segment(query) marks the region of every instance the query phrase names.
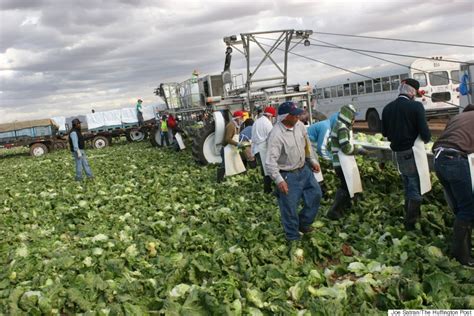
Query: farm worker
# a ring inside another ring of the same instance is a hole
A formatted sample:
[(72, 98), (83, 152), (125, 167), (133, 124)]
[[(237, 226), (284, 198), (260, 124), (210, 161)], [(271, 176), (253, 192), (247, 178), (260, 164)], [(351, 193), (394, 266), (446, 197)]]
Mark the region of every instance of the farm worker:
[(470, 164), (468, 156), (474, 154), (474, 105), (468, 105), (461, 114), (457, 115), (447, 124), (446, 128), (442, 134), (434, 144), (432, 149), (435, 156), (434, 165), (435, 171), (440, 181), (444, 188), (451, 205), (456, 216), (453, 228), (453, 234), (452, 251), (453, 255), (461, 264), (474, 267), (474, 260), (471, 254), (472, 225), (474, 220), (474, 181), (472, 177), (474, 173), (473, 156)]
[[(184, 146), (184, 143), (179, 143), (182, 142), (182, 136), (183, 132), (179, 126), (177, 119), (171, 114), (169, 114), (167, 120), (167, 125), (168, 129), (170, 129), (172, 134), (174, 138), (174, 144), (176, 148), (177, 152), (178, 151), (182, 150), (181, 146), (185, 147)], [(179, 134), (179, 135), (176, 134), (180, 133)]]
[(319, 156), (326, 160), (331, 160), (331, 154), (327, 147), (332, 126), (334, 126), (337, 120), (339, 112), (335, 112), (337, 113), (332, 114), (330, 118), (325, 120), (320, 121), (309, 126), (307, 130), (308, 136), (312, 144), (316, 144), (316, 149)]
[(75, 163), (75, 167), (76, 171), (75, 180), (78, 181), (82, 181), (82, 171), (84, 170), (88, 178), (92, 179), (93, 175), (90, 167), (84, 150), (85, 144), (83, 136), (81, 132), (81, 123), (79, 119), (76, 118), (72, 120), (72, 128), (68, 138), (70, 149), (72, 153)]
[(137, 100), (136, 109), (138, 121), (139, 126), (143, 126), (144, 124), (143, 112), (142, 107), (142, 102), (144, 102), (140, 99)]
[(244, 115), (243, 111), (238, 110), (233, 113), (233, 117), (230, 122), (226, 125), (225, 130), (224, 138), (222, 142), (221, 154), (222, 162), (220, 166), (217, 170), (217, 184), (223, 181), (225, 174), (225, 169), (224, 148), (225, 146), (230, 145), (235, 146), (239, 148), (242, 146), (241, 143), (235, 140), (235, 136), (239, 134), (240, 129), (240, 125), (242, 124)]
[(346, 162), (355, 164), (354, 155), (359, 154), (364, 155), (368, 153), (363, 147), (352, 144), (352, 130), (356, 115), (356, 111), (352, 103), (341, 107), (336, 120), (331, 130), (329, 144), (331, 152), (331, 156), (332, 164), (336, 174), (340, 181), (340, 185), (336, 192), (335, 199), (327, 214), (328, 218), (332, 220), (338, 220), (344, 215), (344, 211), (350, 208), (352, 203), (350, 191), (355, 189), (351, 188), (350, 190), (348, 183), (350, 176), (360, 177), (357, 170), (357, 175), (350, 175), (344, 172), (344, 167), (341, 162), (341, 156), (345, 157), (349, 156), (350, 161)]
[(402, 81), (399, 87), (399, 97), (384, 107), (382, 114), (382, 134), (391, 142), (390, 147), (395, 154), (398, 167), (403, 183), (405, 194), (405, 213), (404, 224), (406, 230), (413, 230), (418, 219), (421, 214), (420, 209), (422, 201), (421, 188), (420, 190), (421, 181), (429, 181), (429, 170), (420, 181), (419, 170), (417, 168), (416, 159), (426, 159), (426, 153), (423, 157), (417, 158), (413, 148), (418, 137), (422, 140), (417, 143), (429, 143), (431, 136), (425, 116), (425, 110), (422, 103), (414, 100), (415, 96), (420, 96), (418, 90), (420, 86), (419, 81), (409, 78)]
[[(289, 100), (281, 104), (278, 109), (278, 121), (272, 129), (268, 138), (268, 147), (265, 161), (267, 171), (278, 187), (277, 194), (282, 223), (288, 243), (289, 256), (293, 256), (301, 238), (300, 232), (304, 234), (309, 233), (314, 230), (311, 226), (318, 211), (322, 194), (320, 187), (314, 176), (312, 171), (319, 172), (320, 168), (310, 149), (310, 145), (305, 126), (299, 120), (299, 116), (304, 112)], [(303, 208), (298, 214), (297, 210), (301, 199), (303, 200)]]
[(272, 193), (271, 183), (272, 185), (272, 180), (269, 174), (266, 169), (265, 164), (267, 148), (267, 140), (270, 133), (273, 127), (272, 120), (276, 115), (276, 109), (268, 105), (264, 110), (262, 116), (258, 118), (252, 127), (252, 145), (251, 147), (252, 153), (256, 158), (261, 167), (261, 171), (263, 178), (263, 185), (265, 193)]
[(161, 128), (161, 146), (164, 146), (165, 142), (167, 147), (170, 145), (168, 131), (167, 116), (163, 114), (160, 126)]
[[(252, 136), (252, 130), (254, 122), (253, 118), (248, 117), (250, 118), (245, 119), (243, 123), (242, 124), (242, 129), (239, 135), (239, 142), (251, 142)], [(256, 161), (254, 156), (251, 152), (251, 148), (250, 146), (245, 148), (241, 155), (243, 160), (244, 160), (244, 164), (248, 165), (249, 168), (256, 168)]]

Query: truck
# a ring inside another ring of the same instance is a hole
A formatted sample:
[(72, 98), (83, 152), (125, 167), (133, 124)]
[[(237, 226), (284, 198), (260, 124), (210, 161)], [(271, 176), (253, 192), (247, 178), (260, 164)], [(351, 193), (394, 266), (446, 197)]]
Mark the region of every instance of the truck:
[(24, 147), (28, 147), (31, 156), (38, 157), (56, 149), (62, 149), (67, 147), (67, 140), (59, 132), (59, 126), (51, 119), (38, 119), (40, 120), (18, 121), (8, 123), (0, 124), (0, 147), (3, 148)]

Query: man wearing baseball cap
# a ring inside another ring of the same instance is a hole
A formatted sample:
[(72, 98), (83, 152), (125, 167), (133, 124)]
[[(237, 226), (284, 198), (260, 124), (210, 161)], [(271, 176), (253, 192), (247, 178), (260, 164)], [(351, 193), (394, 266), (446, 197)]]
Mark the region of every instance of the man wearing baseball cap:
[[(268, 140), (268, 149), (265, 162), (269, 175), (275, 182), (277, 186), (277, 194), (282, 223), (289, 245), (289, 255), (292, 256), (294, 251), (299, 247), (300, 233), (305, 234), (309, 233), (313, 230), (311, 226), (318, 211), (322, 194), (320, 187), (315, 178), (312, 171), (319, 172), (320, 168), (310, 149), (310, 143), (304, 126), (299, 120), (299, 116), (304, 111), (298, 108), (295, 103), (288, 101), (281, 104), (278, 109), (278, 121), (270, 133)], [(303, 208), (298, 214), (297, 210), (301, 199), (303, 199)]]
[(390, 147), (395, 153), (405, 192), (405, 216), (404, 223), (406, 230), (411, 230), (415, 229), (415, 224), (420, 214), (420, 210), (422, 199), (420, 184), (420, 179), (418, 173), (414, 154), (412, 149), (417, 138), (419, 135), (423, 142), (428, 143), (431, 137), (425, 115), (425, 110), (422, 103), (414, 100), (415, 97), (420, 95), (418, 90), (420, 86), (419, 81), (409, 78), (402, 81), (399, 88), (399, 97), (384, 107), (382, 114), (382, 134), (391, 142)]
[(234, 140), (234, 136), (240, 132), (240, 127), (243, 121), (244, 113), (240, 109), (232, 114), (232, 120), (226, 125), (225, 130), (224, 139), (222, 143), (221, 153), (222, 161), (221, 165), (217, 170), (217, 184), (223, 181), (225, 174), (225, 166), (224, 151), (224, 147), (229, 144), (240, 148), (240, 143)]
[(84, 150), (85, 148), (85, 144), (84, 139), (81, 132), (81, 122), (78, 118), (72, 119), (72, 128), (69, 134), (69, 138), (68, 139), (70, 147), (75, 163), (75, 168), (76, 172), (75, 179), (77, 181), (82, 181), (83, 176), (82, 171), (84, 170), (88, 178), (94, 178), (90, 167)]
[(262, 116), (258, 118), (252, 127), (252, 153), (256, 158), (261, 167), (261, 171), (264, 178), (263, 180), (264, 184), (264, 193), (272, 193), (271, 185), (272, 181), (266, 170), (265, 165), (265, 161), (267, 149), (267, 140), (270, 133), (273, 127), (272, 120), (276, 115), (276, 109), (268, 105), (264, 110)]

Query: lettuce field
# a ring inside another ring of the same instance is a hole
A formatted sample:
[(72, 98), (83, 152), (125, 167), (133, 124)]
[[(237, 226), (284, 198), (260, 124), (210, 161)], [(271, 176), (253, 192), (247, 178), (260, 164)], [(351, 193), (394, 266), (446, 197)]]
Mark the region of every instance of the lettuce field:
[(433, 175), (433, 190), (425, 196), (421, 219), (415, 231), (406, 233), (403, 227), (403, 195), (401, 182), (394, 167), (388, 164), (382, 171), (376, 161), (358, 159), (365, 191), (340, 222), (331, 222), (325, 216), (335, 194), (335, 175), (327, 165), (322, 165), (328, 190), (314, 225), (316, 231), (303, 237), (301, 258), (289, 258), (275, 197), (263, 194), (260, 173), (255, 169), (228, 179), (220, 185), (215, 183), (215, 166), (197, 166), (188, 151), (177, 153), (171, 150), (153, 148), (147, 143), (133, 143), (86, 151), (95, 176), (95, 181), (74, 182), (74, 163), (68, 151), (58, 151), (40, 158), (4, 153), (0, 159), (0, 315), (154, 315), (311, 315), (384, 314), (387, 309), (457, 308), (462, 309), (474, 308), (474, 272), (461, 266), (448, 256), (453, 215), (446, 205), (441, 186)]

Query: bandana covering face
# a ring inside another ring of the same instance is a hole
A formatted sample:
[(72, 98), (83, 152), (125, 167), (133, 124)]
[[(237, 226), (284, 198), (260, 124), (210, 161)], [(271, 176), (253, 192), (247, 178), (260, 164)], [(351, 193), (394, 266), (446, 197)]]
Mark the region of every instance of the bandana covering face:
[(282, 114), (278, 115), (277, 120), (279, 122), (283, 121), (289, 114), (287, 112), (286, 114)]

